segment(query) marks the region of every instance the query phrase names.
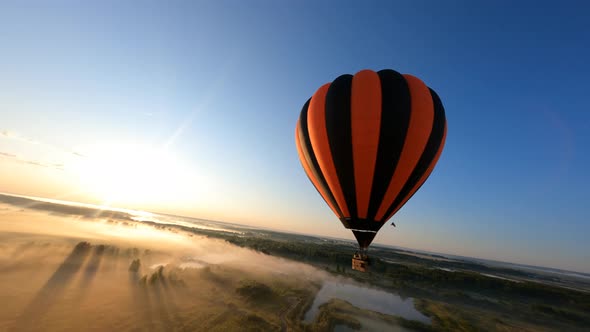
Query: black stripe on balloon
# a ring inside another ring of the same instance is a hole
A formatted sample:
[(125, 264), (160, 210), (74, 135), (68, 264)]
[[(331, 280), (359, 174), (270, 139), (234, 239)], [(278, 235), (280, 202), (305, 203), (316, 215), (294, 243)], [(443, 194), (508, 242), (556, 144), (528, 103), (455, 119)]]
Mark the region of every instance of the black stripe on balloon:
[[(416, 166), (397, 197), (385, 213), (384, 218), (387, 218), (401, 204), (411, 191), (417, 184), (422, 176), (428, 169), (431, 165), (442, 143), (446, 121), (444, 108), (440, 99), (436, 93), (431, 89), (429, 89), (433, 100), (434, 112), (433, 127), (424, 150)], [(384, 222), (387, 220), (381, 220)]]
[(359, 245), (360, 249), (366, 249), (371, 243), (375, 237), (377, 233), (375, 232), (366, 232), (356, 231), (354, 230), (352, 231)]
[(353, 229), (367, 231), (378, 231), (383, 225), (383, 223), (376, 222), (373, 220), (369, 220), (362, 218), (340, 218), (343, 225), (348, 229)]
[(329, 188), (317, 161), (315, 154), (313, 150), (309, 136), (308, 123), (308, 110), (311, 98), (310, 97), (303, 107), (300, 114), (299, 123), (299, 132), (300, 144), (303, 156), (309, 167), (313, 176), (322, 188), (321, 189), (325, 192), (327, 197), (323, 196), (319, 188), (315, 188), (324, 199), (329, 201), (328, 203), (332, 205), (336, 210), (339, 218), (344, 217), (332, 193)]
[(325, 111), (326, 130), (333, 161), (343, 194), (351, 217), (356, 219), (357, 215), (356, 192), (354, 178), (354, 168), (352, 152), (351, 106), (352, 75), (346, 75), (338, 76), (331, 84), (326, 94)]
[(380, 129), (379, 141), (372, 188), (368, 211), (367, 219), (374, 220), (377, 212), (384, 198), (387, 189), (390, 183), (397, 165), (405, 142), (410, 120), (411, 106), (411, 101), (409, 88), (405, 78), (399, 73), (390, 69), (378, 71), (378, 74), (380, 79), (382, 92), (382, 103)]

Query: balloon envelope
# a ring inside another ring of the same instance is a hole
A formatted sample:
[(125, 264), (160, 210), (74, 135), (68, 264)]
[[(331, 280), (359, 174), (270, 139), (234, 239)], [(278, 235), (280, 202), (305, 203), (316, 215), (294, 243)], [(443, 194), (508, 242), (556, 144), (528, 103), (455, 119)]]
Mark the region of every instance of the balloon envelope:
[(361, 248), (366, 249), (375, 237), (376, 233), (412, 196), (422, 185), (431, 173), (442, 152), (446, 135), (446, 120), (443, 106), (437, 94), (416, 77), (387, 69), (378, 72), (363, 70), (354, 75), (343, 75), (319, 88), (303, 107), (296, 128), (296, 145), (302, 166), (314, 186), (345, 227), (352, 230)]

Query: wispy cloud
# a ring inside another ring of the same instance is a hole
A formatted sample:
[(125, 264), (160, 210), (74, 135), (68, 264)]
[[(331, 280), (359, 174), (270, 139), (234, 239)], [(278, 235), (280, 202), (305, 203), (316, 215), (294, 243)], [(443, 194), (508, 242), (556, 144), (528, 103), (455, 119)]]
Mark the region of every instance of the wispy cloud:
[(14, 154), (0, 151), (0, 158), (23, 164), (31, 165), (40, 167), (57, 169), (58, 170), (64, 170), (64, 166), (63, 164), (53, 163), (45, 163), (38, 161), (30, 160), (22, 158)]
[(73, 155), (77, 157), (85, 158), (85, 155), (77, 151), (42, 142), (37, 140), (20, 134), (10, 130), (0, 130), (0, 137), (16, 141), (27, 143), (33, 145), (37, 145), (45, 147), (55, 151), (59, 151), (59, 152)]
[[(49, 144), (21, 134), (11, 130), (2, 129), (0, 132), (0, 138), (6, 139), (18, 142), (22, 142), (30, 145), (34, 145), (50, 151), (57, 152), (65, 157), (69, 155), (79, 158), (86, 158), (86, 156), (80, 152), (58, 146), (51, 144)], [(1, 158), (22, 164), (46, 168), (50, 168), (63, 171), (65, 168), (64, 162), (47, 162), (35, 159), (22, 157), (16, 154), (5, 151), (0, 151), (0, 158)]]
[(4, 152), (0, 152), (0, 156), (11, 158), (16, 158), (17, 156), (13, 154)]
[(25, 164), (42, 167), (51, 168), (59, 170), (64, 170), (64, 166), (62, 164), (58, 164), (44, 163), (36, 161), (28, 160), (19, 160), (19, 162), (21, 162)]

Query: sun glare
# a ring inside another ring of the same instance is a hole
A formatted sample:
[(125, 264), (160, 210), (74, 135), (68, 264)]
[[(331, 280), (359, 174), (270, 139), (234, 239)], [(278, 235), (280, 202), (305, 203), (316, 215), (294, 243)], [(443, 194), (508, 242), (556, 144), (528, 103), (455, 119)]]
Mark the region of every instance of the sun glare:
[(134, 204), (148, 205), (161, 204), (173, 199), (186, 196), (189, 188), (190, 176), (176, 157), (163, 149), (155, 148), (134, 144), (110, 144), (94, 147), (88, 151), (88, 155), (82, 158), (75, 168), (81, 185), (84, 190), (102, 201), (104, 205), (119, 204)]

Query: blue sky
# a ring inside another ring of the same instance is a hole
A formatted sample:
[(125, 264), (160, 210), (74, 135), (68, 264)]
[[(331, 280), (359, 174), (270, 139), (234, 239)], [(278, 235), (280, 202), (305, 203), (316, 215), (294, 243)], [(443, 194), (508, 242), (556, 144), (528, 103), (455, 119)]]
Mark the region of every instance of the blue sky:
[(105, 1), (100, 3), (3, 1), (0, 5), (0, 175), (0, 191), (146, 209), (352, 239), (308, 181), (298, 161), (293, 132), (302, 105), (319, 86), (344, 73), (391, 68), (420, 77), (440, 95), (447, 112), (448, 132), (445, 149), (431, 178), (395, 217), (397, 228), (384, 227), (375, 240), (379, 243), (590, 272), (590, 210), (588, 206), (590, 119), (587, 98), (590, 50), (590, 9), (585, 2), (424, 2), (302, 2), (242, 1), (131, 2)]

